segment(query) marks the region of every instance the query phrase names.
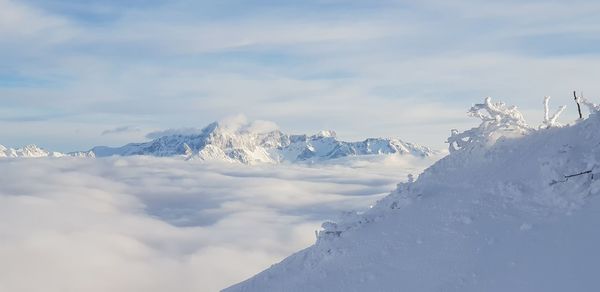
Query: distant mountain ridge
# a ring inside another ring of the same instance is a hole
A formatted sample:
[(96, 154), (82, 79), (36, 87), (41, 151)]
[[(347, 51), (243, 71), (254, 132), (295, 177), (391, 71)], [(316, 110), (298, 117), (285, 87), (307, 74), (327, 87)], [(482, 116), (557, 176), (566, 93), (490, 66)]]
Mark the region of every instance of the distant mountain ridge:
[(258, 131), (252, 130), (251, 124), (233, 127), (231, 125), (214, 122), (197, 132), (189, 134), (168, 134), (147, 142), (137, 143), (132, 143), (119, 147), (97, 146), (88, 151), (65, 153), (50, 151), (35, 145), (28, 145), (21, 148), (8, 148), (0, 145), (0, 158), (37, 157), (97, 157), (142, 155), (162, 157), (182, 156), (189, 160), (205, 160), (235, 162), (246, 164), (266, 163), (299, 162), (315, 163), (350, 156), (373, 155), (406, 155), (414, 157), (427, 157), (441, 153), (426, 147), (410, 143), (394, 138), (370, 138), (356, 142), (347, 142), (338, 140), (334, 131), (321, 131), (314, 135), (289, 135), (278, 130)]
[(289, 135), (277, 130), (262, 132), (255, 132), (244, 129), (232, 129), (215, 122), (209, 125), (196, 134), (184, 135), (179, 134), (163, 136), (148, 142), (127, 144), (121, 147), (96, 146), (90, 150), (98, 157), (103, 157), (116, 155), (125, 156), (138, 155), (163, 156), (185, 156), (189, 159), (212, 160), (218, 160), (248, 164), (261, 163), (304, 162), (316, 162), (349, 156), (391, 154), (427, 157), (440, 153), (427, 147), (417, 145), (392, 138), (371, 138), (357, 142), (347, 142), (338, 140), (334, 131), (322, 131), (314, 135)]
[(15, 158), (22, 157), (26, 158), (49, 157), (63, 157), (67, 156), (76, 157), (95, 157), (94, 152), (77, 152), (65, 153), (50, 151), (32, 144), (31, 145), (27, 145), (21, 148), (8, 148), (0, 144), (0, 158)]

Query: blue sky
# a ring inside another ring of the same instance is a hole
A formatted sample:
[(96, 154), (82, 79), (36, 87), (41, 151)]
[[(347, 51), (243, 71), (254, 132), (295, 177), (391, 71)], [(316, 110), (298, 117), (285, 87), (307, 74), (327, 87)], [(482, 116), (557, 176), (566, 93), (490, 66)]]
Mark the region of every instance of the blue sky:
[(172, 128), (200, 127), (228, 116), (244, 114), (249, 118), (274, 121), (283, 131), (300, 133), (332, 128), (344, 139), (360, 139), (372, 136), (395, 136), (418, 143), (441, 147), (451, 128), (465, 129), (476, 123), (465, 116), (466, 108), (488, 96), (518, 105), (533, 125), (541, 120), (543, 95), (553, 95), (552, 106), (568, 105), (563, 122), (575, 117), (570, 93), (574, 89), (582, 90), (590, 99), (600, 94), (600, 19), (600, 5), (593, 1), (420, 1), (207, 1), (173, 0), (132, 1), (0, 0), (0, 143), (12, 147), (32, 143), (63, 151), (87, 149), (95, 145), (114, 145), (143, 140), (147, 133)]

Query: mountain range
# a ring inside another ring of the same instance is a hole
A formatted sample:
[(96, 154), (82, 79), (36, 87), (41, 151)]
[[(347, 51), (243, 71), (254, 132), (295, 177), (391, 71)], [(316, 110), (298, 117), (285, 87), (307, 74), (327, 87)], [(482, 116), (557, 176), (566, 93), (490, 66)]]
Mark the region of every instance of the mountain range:
[(30, 144), (32, 145), (27, 145), (21, 148), (8, 148), (0, 144), (0, 158), (16, 158), (20, 157), (27, 158), (52, 157), (63, 157), (67, 156), (76, 157), (87, 157), (91, 158), (95, 157), (94, 153), (90, 151), (84, 152), (78, 152), (64, 153), (52, 151), (47, 150), (36, 145)]
[(438, 152), (426, 147), (405, 142), (399, 139), (383, 138), (371, 138), (358, 142), (347, 142), (338, 140), (334, 131), (322, 131), (314, 135), (290, 135), (277, 130), (262, 132), (256, 132), (243, 128), (233, 129), (216, 122), (209, 125), (196, 134), (186, 135), (179, 134), (163, 136), (148, 142), (128, 144), (124, 146), (115, 148), (102, 146), (95, 147), (90, 150), (98, 157), (117, 155), (125, 156), (136, 155), (167, 156), (183, 155), (190, 159), (211, 160), (218, 160), (234, 162), (240, 162), (245, 164), (262, 163), (297, 162), (316, 162), (350, 156), (378, 154), (389, 154), (410, 155), (420, 157), (432, 156)]
[(20, 149), (8, 149), (4, 147), (0, 148), (0, 157), (58, 157), (65, 156), (98, 157), (144, 155), (161, 157), (180, 156), (190, 160), (212, 160), (243, 163), (248, 164), (263, 163), (302, 162), (315, 163), (350, 156), (373, 155), (407, 155), (417, 157), (429, 157), (440, 152), (395, 138), (370, 138), (357, 142), (347, 142), (338, 140), (334, 131), (322, 131), (314, 135), (290, 135), (277, 130), (258, 132), (243, 127), (239, 128), (232, 128), (215, 121), (197, 133), (165, 135), (147, 142), (137, 143), (132, 143), (119, 147), (97, 146), (88, 151), (68, 153), (53, 152), (45, 150), (34, 145), (30, 145)]

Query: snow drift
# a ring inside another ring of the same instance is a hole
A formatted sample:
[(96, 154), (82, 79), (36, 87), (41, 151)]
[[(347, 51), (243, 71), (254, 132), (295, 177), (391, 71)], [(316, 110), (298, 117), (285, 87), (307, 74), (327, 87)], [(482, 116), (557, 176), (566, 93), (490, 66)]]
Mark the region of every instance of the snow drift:
[(344, 220), (324, 223), (314, 245), (293, 255), (250, 279), (224, 290), (231, 291), (598, 291), (600, 280), (596, 275), (600, 262), (598, 223), (600, 219), (600, 202), (597, 195), (600, 189), (600, 114), (596, 105), (579, 100), (590, 108), (590, 117), (561, 128), (555, 121), (562, 110), (549, 117), (547, 106), (544, 124), (537, 129), (528, 126), (516, 108), (493, 102), (488, 98), (484, 103), (475, 105), (468, 113), (482, 120), (481, 126), (462, 132), (453, 130), (448, 142), (451, 153), (423, 172), (417, 180), (399, 184), (397, 189), (364, 213), (348, 213)]

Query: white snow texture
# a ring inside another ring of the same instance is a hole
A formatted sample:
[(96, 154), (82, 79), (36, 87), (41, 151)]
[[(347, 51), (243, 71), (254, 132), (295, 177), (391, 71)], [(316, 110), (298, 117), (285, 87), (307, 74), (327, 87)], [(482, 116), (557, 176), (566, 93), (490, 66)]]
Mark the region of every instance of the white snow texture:
[(244, 291), (480, 291), (599, 291), (600, 283), (597, 273), (600, 262), (600, 233), (597, 226), (600, 221), (600, 117), (597, 106), (585, 101), (591, 112), (589, 118), (564, 127), (556, 127), (556, 120), (549, 116), (539, 129), (529, 127), (517, 109), (500, 103), (492, 103), (489, 98), (482, 104), (474, 105), (469, 114), (483, 120), (480, 126), (461, 133), (453, 129), (449, 142), (451, 153), (426, 170), (413, 182), (401, 183), (396, 190), (363, 213), (349, 213), (346, 219), (325, 223), (314, 245), (293, 255), (250, 279), (224, 290), (228, 292)]

